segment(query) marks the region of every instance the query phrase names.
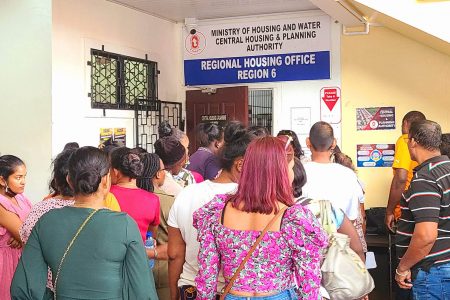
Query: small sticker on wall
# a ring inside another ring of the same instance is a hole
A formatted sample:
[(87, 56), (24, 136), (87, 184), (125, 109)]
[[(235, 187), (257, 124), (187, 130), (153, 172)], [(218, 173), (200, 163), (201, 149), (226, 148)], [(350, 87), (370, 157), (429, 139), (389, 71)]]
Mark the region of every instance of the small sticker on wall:
[(114, 138), (113, 138), (115, 142), (119, 144), (121, 146), (125, 146), (126, 144), (126, 128), (114, 128)]
[(126, 128), (100, 128), (100, 145), (106, 146), (111, 144), (115, 142), (120, 146), (125, 146), (126, 144)]
[(394, 159), (395, 144), (357, 144), (357, 167), (392, 167)]
[(323, 87), (320, 92), (320, 108), (321, 120), (327, 122), (331, 124), (336, 124), (341, 122), (341, 91), (339, 87)]
[(356, 110), (357, 130), (391, 130), (396, 128), (395, 119), (395, 107), (373, 107), (369, 108), (357, 108)]
[(113, 136), (113, 128), (100, 128), (100, 144), (104, 144), (106, 141), (111, 140), (112, 140)]

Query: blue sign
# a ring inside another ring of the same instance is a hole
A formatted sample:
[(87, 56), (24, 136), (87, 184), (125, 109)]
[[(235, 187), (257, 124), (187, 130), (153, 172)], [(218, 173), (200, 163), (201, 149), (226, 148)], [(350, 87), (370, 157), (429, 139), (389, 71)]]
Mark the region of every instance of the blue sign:
[(357, 144), (357, 167), (392, 167), (394, 159), (395, 145), (393, 144)]
[(185, 85), (189, 86), (196, 85), (229, 84), (263, 82), (311, 80), (330, 79), (330, 51), (319, 51), (317, 52), (291, 53), (287, 54), (269, 55), (238, 57), (186, 60), (184, 62)]

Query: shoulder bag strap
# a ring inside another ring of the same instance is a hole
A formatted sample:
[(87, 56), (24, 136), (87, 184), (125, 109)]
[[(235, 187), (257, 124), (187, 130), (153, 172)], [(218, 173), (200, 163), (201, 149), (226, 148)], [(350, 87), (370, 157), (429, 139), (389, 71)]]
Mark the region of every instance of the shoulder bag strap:
[(269, 229), (274, 223), (277, 219), (277, 218), (281, 216), (288, 207), (289, 206), (286, 206), (278, 211), (278, 212), (271, 220), (264, 229), (255, 242), (248, 252), (246, 256), (242, 261), (227, 285), (224, 290), (224, 291), (220, 296), (220, 300), (226, 299), (224, 297), (228, 294), (232, 287), (235, 281), (244, 267), (246, 263), (249, 259), (264, 237), (268, 231)]
[(78, 237), (81, 232), (89, 221), (98, 210), (99, 209), (94, 209), (88, 216), (81, 225), (72, 239), (69, 243), (62, 257), (58, 267), (55, 279), (54, 286), (54, 300), (56, 300), (57, 283), (63, 263), (67, 255), (75, 241)]

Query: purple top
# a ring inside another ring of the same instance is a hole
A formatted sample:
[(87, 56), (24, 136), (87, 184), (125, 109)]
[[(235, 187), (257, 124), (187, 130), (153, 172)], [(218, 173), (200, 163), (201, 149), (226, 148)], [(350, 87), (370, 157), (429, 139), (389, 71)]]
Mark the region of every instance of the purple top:
[[(298, 295), (300, 299), (318, 299), (318, 295), (321, 278), (320, 264), (322, 251), (327, 245), (328, 237), (310, 211), (298, 203), (285, 211), (281, 224), (280, 231), (269, 231), (246, 264), (232, 288), (236, 291), (265, 293), (280, 292), (295, 286), (295, 282), (299, 283)], [(225, 204), (226, 196), (216, 196), (213, 200), (194, 213), (194, 226), (198, 231), (198, 240), (200, 244), (200, 250), (198, 255), (199, 269), (196, 279), (196, 284), (198, 292), (197, 299), (213, 299), (216, 291), (218, 272), (222, 267), (226, 285), (262, 231), (229, 229), (221, 224), (221, 216)]]
[(210, 180), (215, 179), (219, 172), (221, 168), (220, 163), (220, 159), (215, 155), (208, 149), (201, 146), (189, 159), (189, 164), (187, 167), (188, 170), (193, 171), (198, 173), (206, 180)]

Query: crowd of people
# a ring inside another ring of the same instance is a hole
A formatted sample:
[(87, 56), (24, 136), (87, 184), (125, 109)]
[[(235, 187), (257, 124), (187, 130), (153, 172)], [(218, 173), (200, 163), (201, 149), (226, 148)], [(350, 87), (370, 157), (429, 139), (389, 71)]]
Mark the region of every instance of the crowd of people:
[[(0, 299), (200, 299), (310, 299), (333, 298), (321, 284), (321, 263), (329, 245), (329, 232), (322, 221), (329, 218), (337, 232), (349, 236), (349, 246), (363, 263), (367, 249), (364, 237), (364, 187), (358, 178), (352, 160), (338, 149), (331, 124), (319, 121), (312, 126), (306, 143), (312, 155), (307, 158), (294, 131), (284, 130), (272, 137), (265, 128), (245, 126), (234, 120), (224, 128), (212, 123), (200, 123), (196, 132), (200, 147), (189, 157), (189, 139), (184, 132), (164, 122), (160, 125), (159, 138), (154, 144), (154, 154), (140, 148), (132, 149), (112, 143), (98, 148), (69, 143), (53, 161), (49, 195), (33, 205), (24, 194), (27, 174), (25, 162), (13, 155), (0, 155)], [(396, 269), (399, 284), (405, 289), (411, 288), (410, 279), (427, 276), (416, 272), (416, 267), (433, 269), (434, 262), (440, 267), (450, 260), (447, 244), (450, 176), (450, 160), (441, 152), (448, 151), (448, 135), (441, 135), (439, 124), (419, 118), (405, 126), (407, 148), (420, 165), (410, 188), (403, 195), (397, 233), (404, 234), (398, 245), (406, 249), (410, 243), (423, 250), (407, 250)], [(331, 207), (331, 216), (325, 216), (316, 200), (327, 200)], [(427, 197), (427, 207), (421, 207), (414, 198)], [(414, 221), (421, 230), (420, 240), (415, 239)], [(432, 243), (430, 238), (424, 241), (423, 234), (437, 232)], [(149, 232), (153, 238), (151, 247), (147, 247)], [(389, 212), (396, 204), (393, 199), (388, 206)], [(153, 269), (149, 265), (149, 259), (155, 262)], [(369, 299), (365, 293), (357, 299)], [(386, 223), (393, 224), (388, 214)]]

